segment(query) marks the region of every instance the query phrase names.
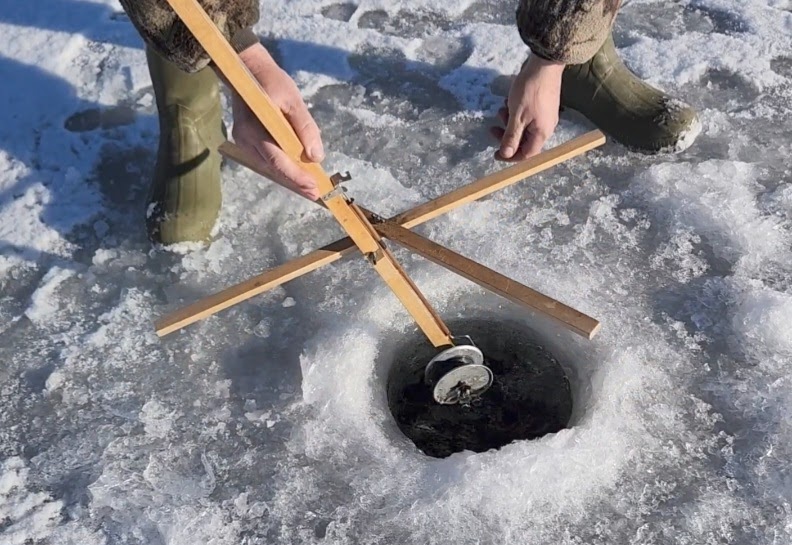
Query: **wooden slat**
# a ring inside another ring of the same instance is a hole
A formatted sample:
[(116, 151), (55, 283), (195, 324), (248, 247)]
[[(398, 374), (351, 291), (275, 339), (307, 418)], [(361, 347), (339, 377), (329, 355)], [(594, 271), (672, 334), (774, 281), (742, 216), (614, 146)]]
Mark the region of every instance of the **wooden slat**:
[[(274, 105), (217, 27), (196, 0), (167, 0), (171, 6), (212, 59), (227, 81), (241, 97), (285, 153), (314, 178), (322, 195), (332, 192), (334, 185), (320, 164), (309, 162), (304, 156), (304, 149), (293, 129), (279, 108)], [(324, 201), (327, 207), (358, 248), (365, 253), (379, 256), (373, 266), (411, 315), (433, 345), (438, 347), (452, 344), (451, 336), (446, 326), (420, 293), (391, 255), (377, 239), (376, 234), (362, 215), (351, 206), (342, 195)]]
[(408, 249), (437, 264), (515, 303), (529, 307), (553, 319), (566, 328), (589, 339), (593, 338), (600, 328), (600, 323), (595, 319), (552, 298), (507, 277), (487, 267), (394, 223), (384, 222), (374, 225), (378, 232), (383, 236), (398, 243)]
[[(305, 274), (309, 273), (352, 253), (356, 247), (350, 238), (345, 238), (237, 284), (165, 316), (156, 323), (157, 333), (162, 336), (184, 327)], [(471, 183), (452, 192), (464, 196), (474, 192), (465, 188), (474, 186), (479, 199), (497, 190), (491, 188), (496, 184), (499, 190), (505, 186), (502, 181), (508, 179), (506, 186), (557, 164), (559, 156), (564, 156), (566, 160), (580, 155), (591, 149), (592, 141), (601, 146), (603, 139), (601, 131), (594, 131), (543, 152), (530, 160), (518, 164)], [(437, 216), (438, 207), (419, 206), (391, 218), (391, 222), (404, 227), (419, 225)], [(230, 142), (226, 142), (220, 146), (221, 154), (264, 176), (268, 173), (259, 171), (246, 152)], [(455, 208), (447, 204), (442, 207), (444, 213)], [(488, 179), (489, 183), (481, 184)]]
[(403, 227), (410, 228), (449, 212), (453, 209), (502, 189), (516, 182), (548, 169), (560, 163), (587, 152), (605, 143), (605, 135), (596, 129), (517, 164), (484, 177), (401, 214), (393, 218), (393, 222)]
[(160, 336), (167, 335), (262, 293), (269, 291), (287, 282), (340, 259), (356, 250), (353, 242), (347, 237), (322, 248), (278, 266), (252, 278), (227, 288), (171, 313), (158, 320), (155, 324), (156, 333)]

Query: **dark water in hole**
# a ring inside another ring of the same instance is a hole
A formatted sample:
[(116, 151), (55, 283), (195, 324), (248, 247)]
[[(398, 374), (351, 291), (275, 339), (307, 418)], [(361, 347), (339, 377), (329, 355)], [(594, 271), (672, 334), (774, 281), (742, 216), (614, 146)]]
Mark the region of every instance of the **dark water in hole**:
[(396, 352), (397, 356), (388, 374), (388, 405), (401, 431), (429, 456), (442, 457), (464, 450), (479, 452), (501, 447), (514, 441), (534, 439), (566, 428), (572, 414), (573, 402), (569, 380), (562, 367), (551, 354), (537, 343), (529, 330), (516, 324), (481, 320), (450, 323), (451, 331), (469, 334), (484, 354), (486, 364), (494, 373), (494, 383), (481, 397), (468, 407), (457, 405), (440, 405), (433, 400), (431, 387), (424, 382), (424, 367), (438, 351), (426, 341), (416, 336), (403, 343)]

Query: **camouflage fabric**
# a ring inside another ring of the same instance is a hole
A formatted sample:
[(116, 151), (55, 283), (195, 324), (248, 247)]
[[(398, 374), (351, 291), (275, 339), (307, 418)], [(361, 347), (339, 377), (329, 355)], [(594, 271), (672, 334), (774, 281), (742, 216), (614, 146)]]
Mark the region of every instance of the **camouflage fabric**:
[[(165, 0), (118, 0), (145, 41), (166, 59), (174, 63), (184, 71), (195, 72), (206, 66), (209, 62), (208, 56), (183, 23), (178, 18)], [(200, 3), (211, 18), (238, 52), (258, 42), (258, 38), (250, 29), (259, 19), (259, 0), (201, 0)]]
[(608, 37), (613, 21), (620, 6), (621, 0), (520, 0), (517, 12), (517, 22), (521, 37), (534, 53), (543, 58), (567, 64), (580, 64), (588, 61), (595, 55)]

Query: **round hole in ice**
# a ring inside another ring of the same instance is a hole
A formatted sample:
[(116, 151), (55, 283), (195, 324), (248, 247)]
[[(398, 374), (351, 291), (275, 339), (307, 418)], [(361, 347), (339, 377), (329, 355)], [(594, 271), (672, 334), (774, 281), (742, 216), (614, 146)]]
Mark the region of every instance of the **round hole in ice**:
[(425, 366), (438, 351), (426, 340), (416, 335), (405, 340), (395, 352), (395, 358), (388, 375), (388, 405), (400, 430), (426, 455), (440, 458), (465, 450), (481, 452), (500, 447), (517, 440), (529, 440), (564, 429), (569, 423), (573, 408), (572, 392), (567, 374), (555, 358), (535, 340), (535, 336), (528, 329), (517, 324), (488, 320), (462, 320), (448, 324), (453, 333), (469, 335), (484, 354), (486, 364), (494, 374), (494, 384), (469, 406), (437, 404), (433, 399), (431, 386), (424, 381)]

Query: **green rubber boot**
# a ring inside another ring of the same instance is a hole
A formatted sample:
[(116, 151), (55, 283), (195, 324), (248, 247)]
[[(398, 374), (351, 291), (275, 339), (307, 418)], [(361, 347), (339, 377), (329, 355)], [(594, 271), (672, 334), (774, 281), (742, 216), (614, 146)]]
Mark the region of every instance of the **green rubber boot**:
[(220, 177), (221, 158), (216, 148), (225, 140), (218, 78), (212, 69), (206, 68), (194, 74), (185, 73), (148, 47), (146, 53), (159, 115), (160, 136), (157, 159), (146, 211), (146, 221), (149, 238), (154, 242), (166, 245), (186, 241), (204, 241), (209, 238), (219, 213), (222, 201)]
[(616, 141), (633, 150), (647, 153), (678, 152), (688, 148), (699, 134), (701, 126), (696, 113), (690, 106), (652, 87), (641, 80), (628, 69), (618, 55), (611, 35), (591, 60), (583, 64), (566, 66), (563, 74), (561, 98), (562, 106), (578, 111)]

